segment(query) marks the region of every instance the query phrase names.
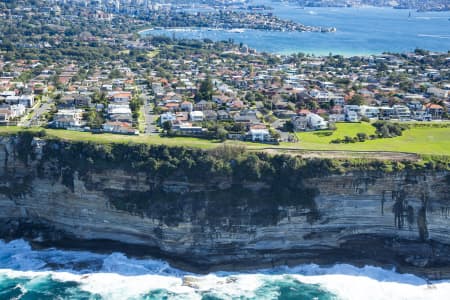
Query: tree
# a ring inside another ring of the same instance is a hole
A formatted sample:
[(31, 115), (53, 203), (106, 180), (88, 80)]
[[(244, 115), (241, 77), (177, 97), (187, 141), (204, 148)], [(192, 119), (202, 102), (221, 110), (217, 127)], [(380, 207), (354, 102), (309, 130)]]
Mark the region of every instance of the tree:
[(216, 134), (218, 139), (223, 142), (224, 141), (226, 140), (228, 133), (223, 126), (218, 126), (217, 128), (217, 132)]
[(348, 102), (348, 104), (353, 105), (359, 105), (363, 104), (363, 100), (364, 100), (362, 96), (357, 94), (355, 94)]
[(165, 121), (162, 125), (163, 128), (167, 135), (170, 135), (172, 132), (172, 123), (169, 121)]
[(293, 122), (289, 120), (290, 121), (285, 122), (283, 126), (283, 130), (287, 132), (293, 132), (294, 130), (294, 126)]
[(91, 128), (95, 128), (96, 129), (101, 128), (104, 121), (103, 117), (98, 112), (94, 110), (89, 110), (86, 117), (87, 121), (87, 125)]
[(357, 137), (360, 142), (363, 142), (368, 139), (368, 138), (367, 134), (362, 132), (363, 133), (357, 133)]
[(213, 89), (213, 85), (210, 77), (208, 76), (206, 79), (201, 82), (199, 90), (197, 94), (196, 95), (196, 101), (204, 100), (208, 101), (212, 101)]

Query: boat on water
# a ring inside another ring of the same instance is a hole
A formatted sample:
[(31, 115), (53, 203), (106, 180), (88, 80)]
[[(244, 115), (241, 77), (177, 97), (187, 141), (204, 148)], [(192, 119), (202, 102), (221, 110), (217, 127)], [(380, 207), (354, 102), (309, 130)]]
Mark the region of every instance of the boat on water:
[(240, 29), (236, 28), (234, 29), (228, 30), (228, 32), (233, 33), (242, 33), (246, 31), (244, 29)]
[(338, 30), (334, 27), (331, 27), (327, 28), (320, 28), (320, 32), (325, 33), (337, 32), (336, 31)]

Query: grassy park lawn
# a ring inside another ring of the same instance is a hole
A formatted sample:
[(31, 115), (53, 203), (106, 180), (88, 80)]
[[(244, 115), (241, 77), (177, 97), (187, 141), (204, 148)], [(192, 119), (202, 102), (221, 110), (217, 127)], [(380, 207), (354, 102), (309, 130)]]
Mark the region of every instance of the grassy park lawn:
[[(105, 143), (137, 143), (162, 144), (172, 146), (185, 146), (203, 148), (207, 149), (216, 147), (221, 142), (189, 137), (179, 137), (173, 138), (161, 137), (158, 135), (141, 135), (137, 136), (131, 135), (107, 134), (93, 134), (89, 132), (83, 132), (58, 129), (45, 129), (46, 135), (51, 138), (58, 138), (64, 140), (79, 141)], [(38, 132), (44, 129), (42, 128), (34, 127), (27, 129), (21, 127), (9, 126), (7, 127), (0, 127), (0, 135), (11, 134), (26, 131)]]
[[(279, 146), (270, 145), (255, 143), (247, 143), (228, 141), (225, 143), (244, 145), (251, 150), (255, 150), (267, 148), (288, 148), (294, 150), (327, 150), (350, 151), (387, 151), (450, 156), (450, 127), (444, 128), (414, 128), (404, 131), (402, 136), (393, 138), (370, 140), (363, 142), (344, 144), (330, 144), (331, 140), (348, 136), (354, 137), (358, 132), (364, 132), (369, 135), (375, 133), (375, 128), (367, 123), (343, 123), (337, 125), (337, 131), (306, 132), (298, 133), (299, 143), (283, 143)], [(104, 143), (138, 143), (161, 144), (172, 146), (184, 146), (208, 149), (214, 148), (221, 144), (219, 141), (212, 141), (204, 139), (185, 137), (168, 138), (155, 135), (144, 135), (134, 136), (111, 134), (94, 134), (86, 132), (71, 131), (67, 130), (45, 129), (47, 136), (54, 137), (66, 140), (95, 142)], [(26, 129), (12, 126), (10, 127), (0, 127), (0, 134), (8, 134), (26, 130), (33, 131), (39, 131), (43, 128), (36, 128)]]
[(297, 133), (297, 136), (302, 143), (328, 144), (333, 140), (338, 139), (343, 139), (345, 136), (354, 137), (359, 133), (365, 133), (369, 136), (370, 135), (375, 134), (375, 127), (368, 123), (363, 122), (361, 123), (337, 123), (337, 128), (335, 131), (327, 130), (311, 132), (303, 132)]
[(136, 136), (112, 134), (94, 134), (87, 132), (83, 132), (64, 130), (46, 129), (47, 136), (55, 137), (67, 140), (84, 141), (107, 143), (113, 142), (118, 143), (138, 143), (161, 144), (173, 146), (189, 146), (203, 148), (213, 148), (219, 144), (216, 142), (202, 139), (186, 137), (178, 138), (173, 138), (161, 137), (157, 135), (142, 135)]
[[(354, 137), (358, 132), (363, 132), (369, 135), (375, 133), (375, 128), (368, 123), (343, 123), (337, 125), (337, 130), (328, 135), (328, 131), (296, 133), (300, 142), (293, 147), (308, 150), (333, 150), (356, 151), (383, 151), (406, 152), (423, 154), (444, 155), (450, 155), (450, 128), (414, 128), (404, 131), (402, 136), (393, 138), (370, 140), (363, 142), (344, 144), (331, 144), (330, 141), (338, 138), (342, 138), (346, 136)], [(284, 143), (283, 146), (292, 147), (292, 144)]]

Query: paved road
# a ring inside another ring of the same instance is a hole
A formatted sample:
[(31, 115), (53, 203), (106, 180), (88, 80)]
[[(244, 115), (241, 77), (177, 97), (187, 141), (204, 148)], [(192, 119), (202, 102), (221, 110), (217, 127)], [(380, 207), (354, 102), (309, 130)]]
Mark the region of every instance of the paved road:
[(32, 126), (40, 126), (42, 125), (40, 119), (41, 116), (45, 113), (50, 111), (51, 107), (51, 102), (47, 99), (49, 98), (43, 98), (41, 105), (37, 108), (35, 110), (32, 117), (28, 120), (25, 120), (21, 125), (27, 127)]
[(282, 128), (287, 120), (281, 119), (276, 119), (271, 125), (271, 127), (275, 129), (280, 134), (280, 138), (283, 142), (287, 142), (289, 139), (289, 134), (288, 132), (284, 132), (279, 129), (280, 128)]
[(153, 123), (157, 120), (157, 116), (150, 113), (153, 107), (153, 104), (151, 104), (152, 100), (151, 99), (149, 104), (147, 100), (152, 98), (146, 98), (144, 102), (145, 122), (146, 122), (145, 127), (145, 134), (148, 135), (152, 135), (159, 134), (155, 131), (157, 131), (157, 126)]

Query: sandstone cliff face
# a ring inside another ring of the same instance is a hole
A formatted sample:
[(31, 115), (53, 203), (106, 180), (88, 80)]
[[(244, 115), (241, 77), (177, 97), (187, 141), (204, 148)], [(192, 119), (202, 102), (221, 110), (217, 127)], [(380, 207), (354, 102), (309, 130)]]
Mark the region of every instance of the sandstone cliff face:
[[(427, 271), (429, 276), (448, 277), (450, 263), (450, 191), (447, 172), (358, 172), (306, 179), (303, 185), (315, 191), (312, 203), (296, 202), (280, 203), (263, 200), (268, 186), (260, 182), (243, 182), (238, 189), (230, 189), (234, 185), (226, 178), (215, 178), (205, 183), (191, 182), (185, 178), (171, 178), (155, 181), (151, 174), (126, 172), (113, 166), (106, 171), (81, 175), (76, 172), (66, 179), (64, 171), (51, 160), (42, 161), (41, 150), (46, 143), (38, 140), (33, 141), (32, 154), (25, 160), (20, 158), (15, 137), (2, 137), (0, 143), (0, 210), (1, 238), (24, 236), (37, 242), (60, 243), (66, 240), (83, 242), (103, 241), (105, 246), (112, 240), (139, 250), (140, 254), (155, 254), (170, 258), (198, 269), (216, 266), (222, 268), (247, 267), (302, 262), (314, 262), (325, 263), (344, 262), (393, 264), (415, 272)], [(101, 248), (103, 244), (97, 242), (96, 247)]]

